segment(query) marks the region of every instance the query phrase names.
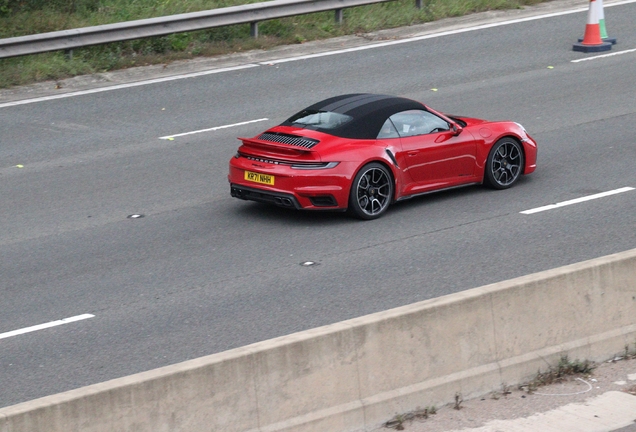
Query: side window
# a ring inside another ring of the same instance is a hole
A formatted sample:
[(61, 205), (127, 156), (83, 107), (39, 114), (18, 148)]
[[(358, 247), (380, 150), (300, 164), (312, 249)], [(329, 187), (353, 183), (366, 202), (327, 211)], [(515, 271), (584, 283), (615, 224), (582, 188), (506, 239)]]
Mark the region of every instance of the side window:
[(432, 133), (450, 129), (449, 124), (444, 120), (433, 114), (423, 110), (410, 110), (394, 114), (389, 120), (391, 120), (401, 137), (407, 137)]
[(400, 136), (391, 119), (387, 119), (383, 125), (377, 137), (377, 139), (397, 138)]

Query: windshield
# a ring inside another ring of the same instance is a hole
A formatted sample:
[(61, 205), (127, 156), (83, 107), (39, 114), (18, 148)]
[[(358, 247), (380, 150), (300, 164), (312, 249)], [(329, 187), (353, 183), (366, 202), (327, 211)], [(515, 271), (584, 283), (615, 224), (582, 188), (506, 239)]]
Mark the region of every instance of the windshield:
[(309, 126), (322, 129), (333, 129), (341, 126), (354, 119), (350, 116), (334, 112), (322, 111), (305, 110), (288, 119), (289, 122), (296, 126)]

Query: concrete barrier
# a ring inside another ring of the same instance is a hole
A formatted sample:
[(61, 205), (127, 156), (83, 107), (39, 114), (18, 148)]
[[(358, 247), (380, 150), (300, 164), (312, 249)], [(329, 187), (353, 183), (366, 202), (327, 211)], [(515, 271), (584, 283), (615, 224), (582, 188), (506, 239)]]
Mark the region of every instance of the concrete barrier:
[(328, 432), (373, 430), (396, 414), (422, 407), (451, 403), (457, 391), (465, 398), (485, 394), (506, 384), (514, 385), (557, 363), (562, 354), (574, 359), (603, 360), (636, 343), (636, 249), (601, 258), (458, 293), (239, 348), (233, 350), (0, 409), (0, 432), (223, 431), (273, 432), (277, 431)]

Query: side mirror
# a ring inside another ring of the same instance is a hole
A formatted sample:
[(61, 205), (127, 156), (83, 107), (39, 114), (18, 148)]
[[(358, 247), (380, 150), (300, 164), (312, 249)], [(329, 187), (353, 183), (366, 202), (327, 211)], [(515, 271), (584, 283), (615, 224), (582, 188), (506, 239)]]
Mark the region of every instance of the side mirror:
[(451, 131), (452, 131), (454, 136), (458, 136), (463, 130), (463, 128), (457, 124), (453, 122), (452, 124), (451, 122)]

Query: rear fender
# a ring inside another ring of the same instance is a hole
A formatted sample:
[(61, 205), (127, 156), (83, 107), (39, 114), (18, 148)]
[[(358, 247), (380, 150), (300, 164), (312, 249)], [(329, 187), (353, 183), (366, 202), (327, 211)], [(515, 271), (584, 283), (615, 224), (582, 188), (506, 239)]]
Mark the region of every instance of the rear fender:
[(359, 165), (353, 174), (351, 182), (359, 170), (366, 165), (373, 162), (379, 163), (386, 167), (391, 175), (394, 188), (392, 202), (395, 202), (400, 196), (399, 192), (402, 184), (403, 184), (402, 177), (402, 171), (395, 164), (393, 160), (389, 155), (388, 149), (384, 149), (386, 150), (366, 159), (361, 163)]

